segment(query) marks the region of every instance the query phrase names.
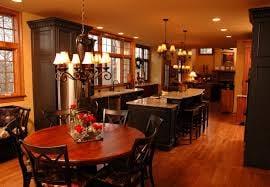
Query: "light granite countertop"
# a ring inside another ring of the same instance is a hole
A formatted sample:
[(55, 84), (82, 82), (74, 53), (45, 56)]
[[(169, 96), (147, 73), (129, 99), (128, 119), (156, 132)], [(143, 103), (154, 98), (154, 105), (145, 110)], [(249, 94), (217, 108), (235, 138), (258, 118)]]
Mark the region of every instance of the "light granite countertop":
[(165, 98), (160, 98), (149, 97), (145, 98), (139, 99), (136, 100), (127, 102), (128, 105), (132, 105), (154, 107), (162, 108), (175, 109), (177, 108), (177, 104), (173, 104), (167, 103), (167, 99)]
[(121, 89), (115, 88), (115, 91), (106, 91), (96, 92), (92, 97), (91, 95), (91, 99), (95, 99), (107, 97), (120, 96), (124, 94), (126, 94), (138, 92), (144, 91), (145, 90), (141, 88), (129, 89)]
[(162, 96), (162, 98), (175, 99), (179, 99), (179, 100), (192, 97), (198, 96), (203, 94), (204, 90), (205, 89), (201, 89), (191, 88), (185, 91), (181, 92), (177, 91), (166, 92), (162, 92), (161, 98)]
[(196, 96), (203, 94), (204, 90), (205, 89), (187, 89), (186, 91), (182, 92), (173, 91), (171, 92), (163, 92), (161, 97), (155, 97), (153, 96), (145, 98), (127, 102), (128, 105), (132, 105), (147, 106), (152, 107), (167, 108), (172, 109), (177, 108), (177, 104), (175, 104), (167, 103), (167, 99), (179, 99), (179, 100)]

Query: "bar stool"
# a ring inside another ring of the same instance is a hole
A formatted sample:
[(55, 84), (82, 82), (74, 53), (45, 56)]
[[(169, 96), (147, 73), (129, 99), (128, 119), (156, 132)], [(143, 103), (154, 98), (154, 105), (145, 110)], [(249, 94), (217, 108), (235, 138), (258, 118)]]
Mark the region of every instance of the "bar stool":
[(182, 127), (182, 132), (186, 134), (186, 133), (189, 134), (190, 138), (190, 145), (192, 142), (192, 138), (193, 132), (195, 129), (196, 140), (200, 135), (200, 131), (202, 123), (202, 107), (199, 105), (195, 106), (193, 106), (183, 109), (182, 121), (183, 129)]
[(203, 128), (203, 132), (205, 131), (206, 127), (208, 127), (209, 111), (209, 101), (207, 100), (203, 100), (202, 103), (202, 118)]

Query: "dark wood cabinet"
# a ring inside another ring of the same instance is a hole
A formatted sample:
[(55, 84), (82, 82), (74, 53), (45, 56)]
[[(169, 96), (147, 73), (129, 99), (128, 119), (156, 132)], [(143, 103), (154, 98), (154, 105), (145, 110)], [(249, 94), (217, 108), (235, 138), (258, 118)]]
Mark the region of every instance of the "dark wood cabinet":
[(149, 97), (153, 95), (157, 95), (158, 93), (158, 86), (160, 85), (156, 84), (146, 83), (146, 84), (134, 86), (137, 88), (141, 88), (145, 90), (144, 91), (142, 95), (140, 96), (145, 97)]
[(246, 166), (251, 166), (270, 169), (270, 108), (270, 37), (270, 7), (263, 8), (250, 9), (250, 20), (253, 26), (252, 60), (251, 68), (249, 75), (248, 94), (247, 109), (247, 116), (245, 136), (245, 154), (244, 160)]
[[(48, 123), (43, 119), (42, 110), (54, 110), (63, 106), (67, 105), (66, 101), (67, 103), (68, 92), (64, 89), (67, 83), (58, 83), (55, 79), (55, 73), (56, 71), (53, 62), (56, 53), (62, 51), (67, 51), (71, 55), (76, 52), (76, 37), (81, 31), (81, 25), (70, 21), (64, 20), (57, 18), (47, 18), (45, 19), (31, 21), (27, 22), (31, 29), (32, 51), (32, 60), (33, 82), (34, 115), (35, 122), (35, 128), (38, 130), (47, 127)], [(86, 26), (86, 30), (90, 30), (90, 28)]]

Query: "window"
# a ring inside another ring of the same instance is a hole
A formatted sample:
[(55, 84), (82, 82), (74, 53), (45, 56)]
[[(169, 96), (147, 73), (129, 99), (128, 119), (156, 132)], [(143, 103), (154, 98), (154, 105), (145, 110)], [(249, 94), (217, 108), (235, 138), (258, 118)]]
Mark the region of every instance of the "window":
[(123, 81), (124, 83), (128, 83), (128, 77), (130, 73), (130, 59), (124, 59), (124, 63), (123, 74)]
[(98, 42), (98, 36), (90, 34), (89, 33), (88, 37), (94, 39), (95, 41), (94, 47), (94, 51), (98, 51), (98, 44), (99, 40)]
[(128, 42), (124, 42), (124, 55), (130, 55), (130, 43)]
[(213, 48), (200, 48), (199, 50), (199, 54), (202, 55), (212, 55), (213, 53)]
[(22, 67), (19, 56), (20, 58), (19, 27), (20, 20), (17, 12), (1, 7), (0, 8), (0, 100), (3, 99), (15, 96), (23, 96), (23, 80), (21, 77), (23, 76), (23, 72), (21, 68)]
[(13, 51), (5, 50), (0, 50), (0, 95), (11, 94), (15, 93), (14, 92), (14, 79), (13, 60)]
[(137, 80), (139, 74), (140, 78), (144, 78), (145, 81), (149, 80), (149, 69), (150, 55), (150, 51), (148, 47), (144, 46), (137, 46), (135, 50), (136, 66), (136, 70), (135, 79)]
[(106, 52), (110, 53), (119, 54), (121, 53), (121, 44), (120, 40), (117, 40), (103, 37), (102, 40), (102, 52)]

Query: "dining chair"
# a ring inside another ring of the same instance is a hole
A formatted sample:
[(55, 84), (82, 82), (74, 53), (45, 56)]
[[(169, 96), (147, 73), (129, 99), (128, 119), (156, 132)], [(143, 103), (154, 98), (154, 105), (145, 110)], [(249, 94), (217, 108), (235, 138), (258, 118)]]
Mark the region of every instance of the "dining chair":
[[(146, 137), (151, 136), (152, 136), (153, 132), (155, 132), (153, 138), (155, 138), (157, 133), (159, 132), (161, 126), (164, 122), (164, 119), (163, 119), (158, 116), (151, 114), (148, 121), (145, 131), (145, 133), (144, 131)], [(153, 174), (153, 160), (155, 149), (155, 143), (152, 143), (146, 158), (145, 163), (147, 175), (148, 176), (150, 177), (151, 185), (153, 187), (155, 186)]]
[(103, 123), (109, 122), (110, 123), (118, 124), (122, 125), (126, 125), (127, 118), (128, 114), (128, 110), (118, 110), (104, 109), (103, 112)]
[(59, 110), (51, 111), (43, 110), (42, 113), (45, 119), (49, 122), (49, 126), (51, 127), (57, 125), (67, 124), (69, 116), (70, 116), (70, 110)]
[(22, 131), (21, 133), (21, 137), (22, 139), (26, 137), (28, 134), (28, 125), (29, 117), (31, 109), (29, 108), (19, 107), (19, 114), (18, 112), (19, 118), (19, 123), (21, 124), (19, 124)]
[(32, 169), (30, 163), (30, 161), (25, 153), (26, 152), (22, 150), (21, 144), (19, 140), (25, 135), (23, 134), (19, 134), (20, 131), (17, 131), (16, 128), (18, 128), (19, 124), (19, 118), (15, 118), (7, 124), (6, 129), (6, 130), (9, 134), (11, 139), (12, 139), (12, 144), (17, 156), (21, 170), (23, 178), (23, 187), (29, 187), (32, 176)]
[(156, 129), (151, 136), (143, 138), (136, 139), (133, 145), (131, 153), (128, 158), (127, 162), (122, 162), (122, 164), (118, 164), (110, 163), (99, 171), (96, 176), (91, 182), (91, 186), (101, 186), (106, 185), (104, 186), (125, 187), (134, 187), (140, 184), (143, 187), (144, 187), (144, 179), (145, 163), (148, 155), (156, 133)]

